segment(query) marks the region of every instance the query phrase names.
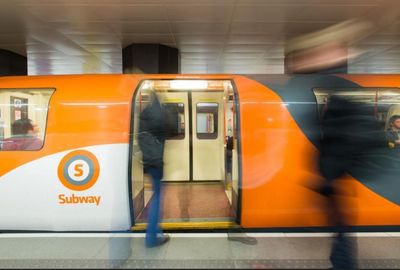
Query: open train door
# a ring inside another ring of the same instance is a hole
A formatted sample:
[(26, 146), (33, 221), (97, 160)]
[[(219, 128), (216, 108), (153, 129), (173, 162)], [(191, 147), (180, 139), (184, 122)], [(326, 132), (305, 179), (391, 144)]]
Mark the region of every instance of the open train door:
[(167, 127), (164, 156), (163, 197), (162, 211), (163, 215), (162, 222), (164, 228), (176, 229), (183, 228), (204, 228), (208, 229), (227, 228), (238, 224), (240, 199), (239, 194), (239, 145), (237, 127), (237, 98), (231, 81), (222, 79), (204, 80), (192, 80), (184, 78), (186, 80), (146, 80), (142, 82), (134, 98), (133, 107), (133, 113), (131, 173), (135, 225), (135, 229), (143, 228), (147, 219), (149, 208), (149, 203), (152, 198), (151, 182), (144, 173), (141, 161), (141, 154), (138, 144), (137, 137), (140, 111), (148, 104), (148, 91), (154, 91), (157, 95), (164, 110)]

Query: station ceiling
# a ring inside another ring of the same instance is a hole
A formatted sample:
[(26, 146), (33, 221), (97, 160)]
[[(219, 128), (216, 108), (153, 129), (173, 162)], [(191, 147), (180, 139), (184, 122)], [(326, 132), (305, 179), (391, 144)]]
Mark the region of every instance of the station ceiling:
[[(326, 31), (335, 31), (336, 27), (344, 28), (324, 40), (331, 43), (337, 39), (346, 44), (347, 53), (352, 56), (348, 61), (349, 73), (400, 73), (400, 1), (396, 0), (0, 0), (0, 48), (10, 50), (28, 57), (28, 74), (115, 73), (122, 73), (122, 48), (134, 43), (159, 43), (179, 48), (181, 56), (181, 73), (283, 73), (285, 52), (290, 48), (296, 49), (297, 44), (304, 44), (304, 39), (322, 40), (318, 36), (327, 36)], [(310, 42), (309, 47), (317, 43)]]

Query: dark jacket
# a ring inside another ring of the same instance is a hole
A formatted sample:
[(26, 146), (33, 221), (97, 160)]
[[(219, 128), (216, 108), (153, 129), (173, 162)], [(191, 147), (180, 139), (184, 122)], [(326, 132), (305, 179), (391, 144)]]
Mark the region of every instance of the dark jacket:
[(322, 135), (320, 157), (320, 171), (323, 177), (330, 181), (338, 178), (349, 172), (355, 162), (360, 163), (364, 162), (365, 153), (372, 152), (378, 147), (382, 147), (385, 143), (384, 133), (380, 129), (380, 123), (374, 118), (372, 109), (366, 105), (352, 102), (340, 97), (332, 97), (328, 104), (328, 108), (322, 120), (321, 127)]
[(388, 129), (386, 133), (386, 135), (388, 143), (388, 147), (391, 148), (399, 148), (399, 144), (396, 144), (395, 141), (400, 139), (400, 131), (396, 131), (392, 129)]
[[(140, 115), (139, 132), (139, 145), (141, 149), (143, 156), (143, 163), (145, 167), (163, 167), (162, 158), (166, 135), (166, 130), (163, 109), (155, 93), (151, 93), (152, 97), (151, 98), (152, 102), (142, 111)], [(157, 140), (154, 146), (151, 139), (148, 138), (152, 136), (154, 138)], [(162, 146), (162, 150), (158, 151), (158, 143)], [(161, 159), (159, 158), (159, 154), (161, 155)], [(146, 134), (146, 136), (142, 135)], [(150, 134), (151, 136), (147, 136)]]

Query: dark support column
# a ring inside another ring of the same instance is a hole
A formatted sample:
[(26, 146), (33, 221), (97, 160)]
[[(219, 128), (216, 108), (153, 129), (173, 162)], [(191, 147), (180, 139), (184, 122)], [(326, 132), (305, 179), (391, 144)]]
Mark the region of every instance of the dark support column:
[(0, 76), (24, 75), (27, 75), (27, 58), (25, 57), (10, 51), (2, 49), (0, 49)]
[(178, 49), (163, 45), (159, 44), (132, 44), (127, 47), (123, 49), (123, 73), (128, 74), (135, 73), (158, 74), (175, 74), (180, 73), (179, 53)]

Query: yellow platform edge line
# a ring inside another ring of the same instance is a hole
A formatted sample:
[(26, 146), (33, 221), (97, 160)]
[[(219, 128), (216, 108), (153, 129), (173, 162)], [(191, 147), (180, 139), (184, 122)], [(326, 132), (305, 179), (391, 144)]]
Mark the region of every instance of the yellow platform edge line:
[[(161, 228), (165, 230), (180, 229), (222, 229), (235, 228), (240, 227), (234, 222), (229, 221), (225, 221), (223, 222), (164, 222), (160, 224)], [(139, 223), (134, 225), (131, 229), (133, 231), (145, 230), (147, 226), (147, 223)]]

